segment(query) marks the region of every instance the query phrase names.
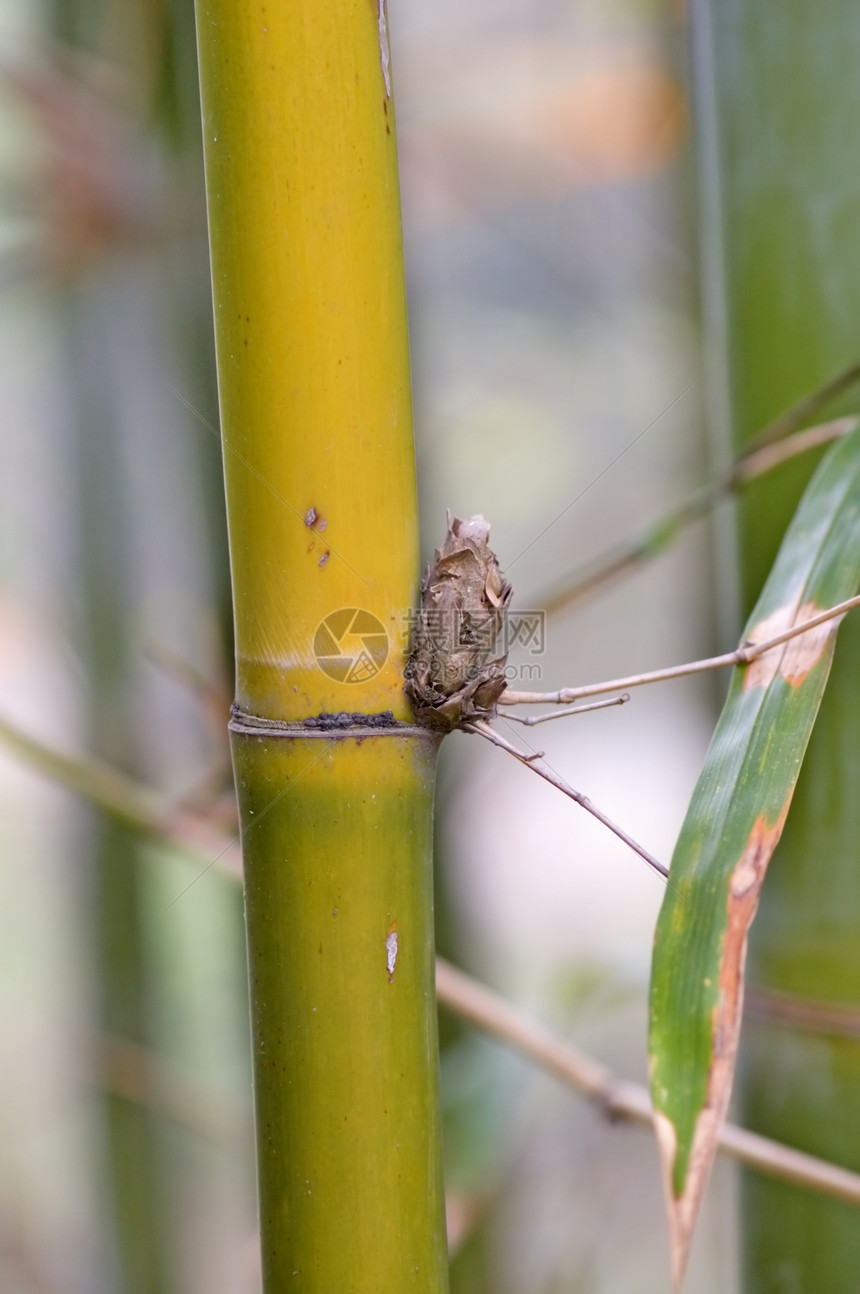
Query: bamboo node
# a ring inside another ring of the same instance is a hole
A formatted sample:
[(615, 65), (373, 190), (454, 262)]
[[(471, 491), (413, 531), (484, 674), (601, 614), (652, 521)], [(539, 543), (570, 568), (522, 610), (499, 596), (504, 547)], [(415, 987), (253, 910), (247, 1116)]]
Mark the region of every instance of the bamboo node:
[(391, 710), (376, 713), (344, 712), (326, 712), (296, 720), (281, 720), (253, 714), (242, 710), (235, 702), (231, 709), (229, 728), (232, 734), (298, 739), (313, 737), (323, 737), (330, 740), (383, 736), (411, 737), (428, 735), (425, 729), (396, 719)]

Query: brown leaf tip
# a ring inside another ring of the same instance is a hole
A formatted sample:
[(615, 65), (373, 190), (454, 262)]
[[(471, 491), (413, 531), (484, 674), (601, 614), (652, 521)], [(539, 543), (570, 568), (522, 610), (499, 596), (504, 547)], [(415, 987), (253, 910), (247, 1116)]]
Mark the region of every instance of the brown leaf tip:
[(446, 537), (427, 569), (421, 587), (421, 602), (406, 670), (406, 689), (419, 723), (449, 731), (472, 719), (490, 717), (506, 685), (504, 675), (506, 654), (499, 650), (499, 639), (512, 589), (502, 576), (496, 556), (489, 546), (490, 525), (481, 514), (460, 520), (448, 512)]
[(742, 853), (731, 874), (727, 899), (727, 921), (720, 962), (719, 994), (712, 1018), (711, 1059), (704, 1102), (696, 1118), (682, 1194), (675, 1195), (673, 1177), (678, 1146), (675, 1127), (665, 1115), (655, 1111), (654, 1122), (658, 1141), (669, 1218), (670, 1248), (674, 1290), (680, 1291), (690, 1251), (694, 1229), (730, 1099), (741, 1024), (747, 937), (756, 909), (767, 866), (782, 833), (789, 806), (790, 796), (773, 823), (761, 814), (753, 824)]

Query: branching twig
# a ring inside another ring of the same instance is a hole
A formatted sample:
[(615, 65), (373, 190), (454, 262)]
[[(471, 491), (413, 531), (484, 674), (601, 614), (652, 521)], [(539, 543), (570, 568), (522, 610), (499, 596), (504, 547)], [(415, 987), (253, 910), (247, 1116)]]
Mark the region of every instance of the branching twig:
[[(607, 1067), (557, 1037), (496, 994), (438, 957), (435, 970), (438, 1002), (471, 1023), (534, 1060), (552, 1075), (596, 1102), (610, 1118), (627, 1119), (650, 1125), (653, 1109), (645, 1087), (617, 1079)], [(718, 1137), (721, 1151), (765, 1174), (860, 1206), (860, 1175), (727, 1122)]]
[[(616, 1079), (608, 1068), (561, 1040), (488, 989), (442, 960), (437, 958), (437, 992), (440, 1004), (535, 1060), (556, 1077), (597, 1102), (609, 1116), (650, 1123), (651, 1111), (648, 1095), (642, 1086)], [(159, 837), (171, 845), (179, 844), (203, 857), (203, 843), (188, 836), (178, 839), (168, 819), (153, 809), (158, 799), (151, 790), (96, 762), (63, 755), (3, 720), (0, 724), (0, 738), (50, 778), (87, 799), (143, 834)], [(764, 1173), (852, 1203), (860, 1203), (860, 1176), (727, 1123), (719, 1136), (722, 1150)], [(237, 871), (232, 867), (228, 873), (236, 880)], [(222, 854), (218, 861), (221, 866), (228, 855)], [(224, 849), (224, 838), (219, 836), (218, 845)]]
[(566, 706), (585, 697), (605, 692), (631, 688), (729, 666), (749, 663), (776, 647), (830, 620), (841, 616), (860, 605), (860, 594), (840, 603), (760, 643), (745, 643), (733, 652), (672, 667), (593, 684), (543, 693), (521, 692), (507, 689), (500, 698), (498, 704), (508, 706), (523, 704), (553, 704)]

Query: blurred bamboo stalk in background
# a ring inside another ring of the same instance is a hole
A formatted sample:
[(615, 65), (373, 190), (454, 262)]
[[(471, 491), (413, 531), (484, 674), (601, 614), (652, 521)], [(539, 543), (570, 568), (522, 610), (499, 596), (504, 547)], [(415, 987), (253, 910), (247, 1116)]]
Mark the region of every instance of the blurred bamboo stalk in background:
[[(820, 16), (799, 0), (773, 5), (699, 2), (694, 8), (694, 65), (703, 189), (703, 239), (707, 309), (721, 354), (720, 382), (730, 414), (733, 451), (737, 454), (781, 408), (845, 368), (830, 390), (829, 413), (845, 407), (832, 399), (856, 374), (860, 262), (855, 178), (860, 158), (856, 123), (860, 102), (855, 68), (860, 42), (860, 15), (853, 4), (837, 0)], [(857, 841), (860, 834), (860, 728), (857, 723), (857, 680), (860, 669), (860, 623), (847, 621), (784, 834), (770, 870), (750, 942), (749, 981), (751, 993), (815, 999), (823, 1007), (857, 1003), (859, 991), (860, 890), (857, 883)], [(750, 1022), (743, 1037), (739, 1074), (744, 1122), (762, 1133), (855, 1170), (860, 1166), (860, 1042), (776, 1017)], [(857, 1286), (860, 1238), (856, 1212), (841, 1204), (747, 1171), (743, 1177), (743, 1290), (820, 1289), (847, 1294)], [(750, 486), (739, 508), (739, 581), (744, 609), (751, 606), (809, 470), (802, 460)]]

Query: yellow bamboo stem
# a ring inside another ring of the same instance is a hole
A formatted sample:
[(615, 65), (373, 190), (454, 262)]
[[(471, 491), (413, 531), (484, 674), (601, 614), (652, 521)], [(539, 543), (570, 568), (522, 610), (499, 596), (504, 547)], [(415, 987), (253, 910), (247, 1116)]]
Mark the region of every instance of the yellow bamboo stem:
[(237, 698), (243, 709), (281, 719), (345, 708), (343, 686), (320, 672), (313, 652), (314, 630), (326, 616), (340, 608), (362, 607), (381, 621), (393, 644), (387, 662), (373, 678), (350, 689), (350, 710), (391, 709), (408, 718), (397, 646), (402, 645), (416, 580), (417, 543), (415, 490), (409, 364), (394, 115), (382, 11), (373, 0), (353, 0), (335, 5), (297, 0), (196, 0), (221, 413), (230, 519), (244, 515), (241, 540), (230, 543), (236, 625)]
[(382, 1), (196, 0), (220, 400), (236, 625), (237, 691), (231, 732), (242, 828), (252, 1014), (264, 1292), (443, 1294), (447, 1284), (439, 1141), (431, 879), (433, 774), (437, 740), (413, 725), (403, 689), (403, 669), (417, 587), (417, 528), (407, 330), (387, 16)]

